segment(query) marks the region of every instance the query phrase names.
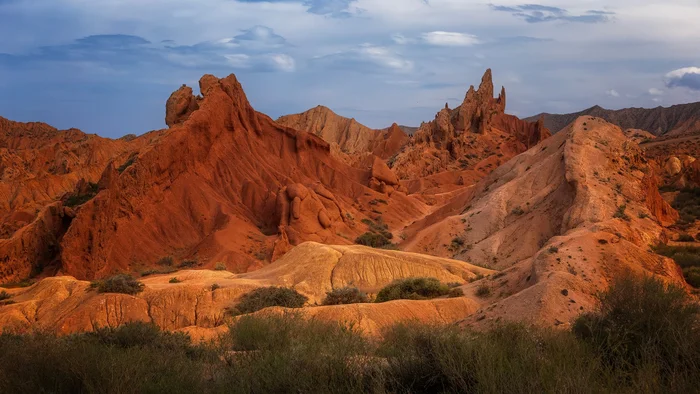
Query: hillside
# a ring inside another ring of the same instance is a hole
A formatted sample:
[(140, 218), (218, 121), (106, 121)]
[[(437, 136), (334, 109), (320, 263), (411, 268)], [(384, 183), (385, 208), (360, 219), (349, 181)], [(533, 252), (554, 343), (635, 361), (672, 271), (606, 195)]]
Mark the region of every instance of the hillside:
[(581, 116), (591, 116), (601, 118), (624, 129), (638, 129), (647, 131), (657, 136), (689, 134), (700, 132), (700, 102), (665, 107), (658, 107), (650, 109), (640, 108), (630, 108), (618, 110), (608, 110), (599, 106), (595, 106), (577, 113), (567, 114), (551, 114), (545, 113), (524, 119), (532, 122), (544, 116), (544, 125), (554, 133), (558, 132)]

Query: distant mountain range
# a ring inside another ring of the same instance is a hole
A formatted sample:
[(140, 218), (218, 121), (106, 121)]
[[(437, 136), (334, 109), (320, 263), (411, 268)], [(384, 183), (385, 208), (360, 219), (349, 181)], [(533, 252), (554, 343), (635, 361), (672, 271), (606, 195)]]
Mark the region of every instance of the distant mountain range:
[(669, 107), (658, 107), (650, 109), (640, 108), (630, 108), (618, 110), (608, 110), (596, 105), (580, 112), (568, 114), (555, 114), (543, 113), (524, 120), (534, 121), (543, 116), (545, 126), (553, 133), (560, 131), (579, 117), (584, 115), (598, 117), (617, 125), (624, 129), (639, 129), (647, 131), (657, 136), (689, 134), (700, 130), (700, 102), (677, 105)]

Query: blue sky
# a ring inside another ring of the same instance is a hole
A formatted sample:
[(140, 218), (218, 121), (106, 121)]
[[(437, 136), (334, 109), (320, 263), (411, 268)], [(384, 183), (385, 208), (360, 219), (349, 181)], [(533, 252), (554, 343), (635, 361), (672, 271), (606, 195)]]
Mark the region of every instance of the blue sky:
[(549, 1), (538, 4), (506, 0), (494, 3), (462, 0), (121, 0), (0, 0), (0, 115), (18, 121), (43, 121), (60, 128), (76, 127), (88, 132), (112, 137), (164, 128), (164, 104), (170, 93), (184, 83), (196, 87), (200, 75), (210, 73), (222, 77), (234, 72), (239, 78), (255, 108), (273, 117), (303, 111), (320, 103), (372, 127), (385, 127), (394, 122), (413, 126), (430, 119), (447, 101), (452, 107), (460, 103), (469, 85), (478, 83), (486, 67), (493, 68), (496, 85), (506, 85), (509, 112), (523, 117), (541, 112), (572, 112), (598, 104), (608, 108), (645, 107), (700, 101), (700, 3), (696, 0)]

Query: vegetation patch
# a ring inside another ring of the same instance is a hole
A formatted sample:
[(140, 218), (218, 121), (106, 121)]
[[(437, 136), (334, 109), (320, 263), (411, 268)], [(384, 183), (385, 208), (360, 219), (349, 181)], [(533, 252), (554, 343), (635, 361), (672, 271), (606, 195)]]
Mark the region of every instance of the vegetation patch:
[(682, 289), (667, 286), (653, 279), (630, 277), (615, 280), (609, 290), (601, 295), (597, 309), (577, 319), (571, 331), (514, 324), (496, 324), (478, 331), (456, 325), (439, 325), (412, 323), (398, 324), (383, 331), (381, 337), (371, 341), (350, 325), (305, 318), (296, 313), (240, 316), (216, 344), (193, 345), (186, 335), (160, 331), (152, 324), (132, 323), (119, 327), (60, 337), (48, 334), (0, 334), (0, 393), (88, 393), (92, 392), (139, 393), (458, 393), (619, 393), (697, 392), (700, 382), (700, 324), (698, 307)]
[(700, 188), (690, 188), (681, 190), (672, 203), (672, 207), (679, 212), (680, 217), (676, 225), (683, 229), (687, 228), (700, 218)]
[(700, 269), (700, 247), (692, 246), (674, 246), (661, 244), (652, 248), (655, 253), (671, 258), (680, 266), (687, 281), (692, 287), (700, 288), (700, 284), (697, 280), (697, 274)]
[(92, 282), (90, 287), (100, 293), (117, 293), (133, 295), (140, 293), (144, 290), (145, 285), (135, 279), (131, 275), (125, 274), (120, 274), (101, 280)]
[(75, 193), (71, 195), (64, 201), (63, 205), (70, 207), (76, 207), (84, 204), (89, 201), (97, 195), (99, 188), (97, 184), (90, 182), (88, 185), (87, 191), (84, 193)]
[[(441, 283), (438, 279), (434, 278), (418, 277), (399, 280), (393, 282), (380, 290), (376, 297), (375, 302), (380, 303), (389, 301), (402, 299), (415, 300), (420, 300), (431, 299), (451, 295), (451, 289), (448, 285)], [(452, 296), (457, 296), (456, 292), (452, 292)]]
[(626, 213), (626, 208), (627, 208), (625, 204), (622, 205), (617, 207), (617, 209), (613, 216), (614, 218), (618, 218), (626, 221), (630, 221), (630, 217)]
[(255, 312), (263, 309), (269, 307), (301, 308), (308, 301), (307, 297), (290, 288), (280, 287), (266, 287), (256, 289), (244, 295), (236, 306), (234, 311), (238, 314), (246, 314)]
[(322, 303), (324, 305), (340, 305), (362, 303), (366, 303), (370, 302), (368, 295), (355, 287), (344, 287), (342, 288), (334, 289), (331, 291), (326, 293), (326, 296)]

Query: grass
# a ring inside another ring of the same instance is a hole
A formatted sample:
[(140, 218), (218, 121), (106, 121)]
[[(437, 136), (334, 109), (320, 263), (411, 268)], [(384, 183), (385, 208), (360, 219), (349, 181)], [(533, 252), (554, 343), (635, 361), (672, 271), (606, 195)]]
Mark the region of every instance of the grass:
[(418, 277), (420, 278), (411, 278), (395, 281), (380, 290), (376, 297), (375, 302), (380, 303), (389, 301), (402, 299), (415, 300), (420, 300), (431, 299), (446, 296), (459, 296), (458, 292), (451, 292), (452, 289), (446, 284), (441, 283), (438, 279), (434, 278)]
[(607, 292), (600, 295), (598, 308), (577, 320), (570, 331), (535, 327), (522, 324), (497, 324), (477, 331), (455, 325), (434, 325), (409, 322), (386, 328), (380, 337), (371, 340), (351, 325), (304, 318), (294, 313), (261, 316), (247, 315), (235, 320), (218, 344), (193, 345), (185, 335), (162, 332), (151, 324), (133, 323), (118, 328), (61, 337), (45, 334), (0, 334), (0, 392), (109, 393), (351, 393), (619, 393), (697, 392), (700, 382), (700, 323), (698, 309), (685, 292), (652, 279), (625, 276), (615, 281)]
[(355, 287), (344, 287), (342, 288), (334, 289), (327, 293), (322, 303), (324, 305), (341, 305), (361, 303), (367, 303), (370, 301), (368, 295)]
[(92, 282), (90, 287), (100, 293), (117, 293), (133, 295), (137, 294), (143, 291), (145, 286), (144, 284), (138, 281), (131, 276), (126, 274), (120, 274), (101, 280)]
[(278, 287), (262, 287), (254, 290), (244, 295), (235, 308), (236, 312), (240, 314), (246, 314), (255, 312), (265, 308), (275, 306), (289, 308), (301, 308), (308, 301), (307, 297), (290, 288)]

